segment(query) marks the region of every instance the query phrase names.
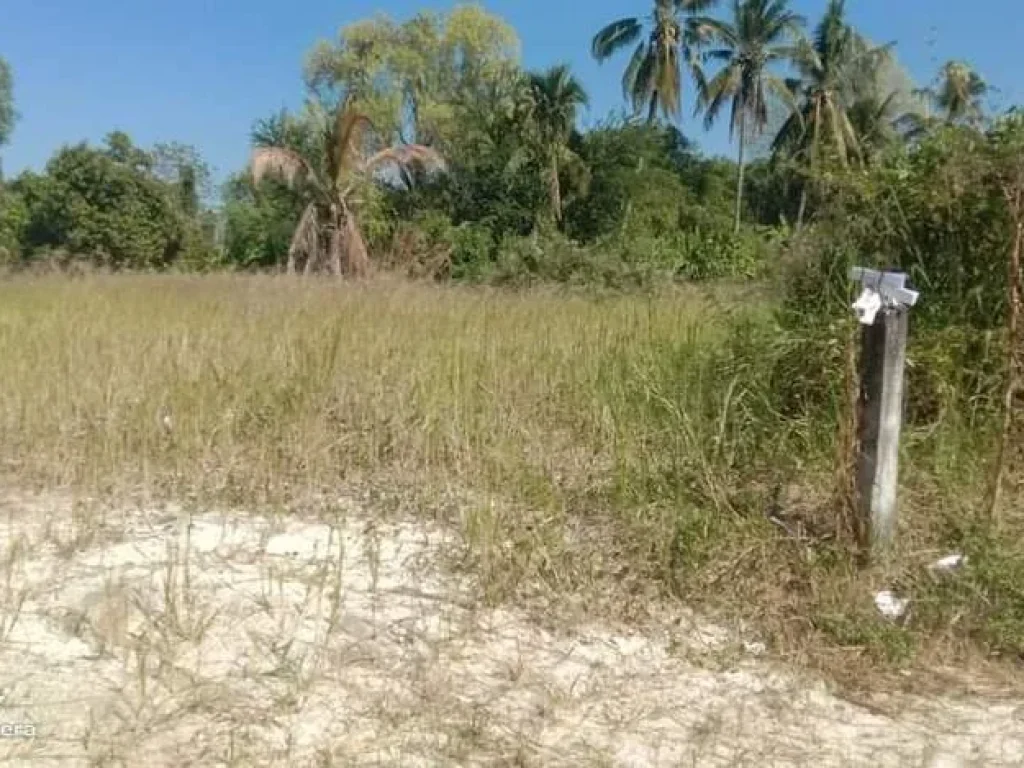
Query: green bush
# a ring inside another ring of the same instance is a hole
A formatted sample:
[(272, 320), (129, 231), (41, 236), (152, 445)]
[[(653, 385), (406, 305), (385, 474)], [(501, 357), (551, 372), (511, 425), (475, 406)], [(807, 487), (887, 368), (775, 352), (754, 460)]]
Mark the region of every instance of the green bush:
[(180, 255), (184, 235), (181, 221), (167, 186), (148, 175), (147, 171), (114, 155), (114, 148), (100, 150), (82, 145), (61, 150), (48, 164), (45, 175), (26, 174), (14, 183), (15, 190), (23, 196), (28, 213), (23, 232), (23, 250), (29, 258), (35, 251), (56, 248), (88, 256), (99, 264), (116, 268), (166, 266)]
[(964, 128), (945, 128), (925, 137), (915, 148), (869, 170), (833, 175), (821, 182), (827, 203), (819, 226), (796, 240), (788, 282), (787, 306), (801, 312), (835, 313), (838, 299), (845, 301), (850, 291), (847, 269), (854, 263), (869, 267), (894, 268), (907, 272), (912, 285), (922, 291), (924, 297), (914, 312), (914, 323), (920, 327), (941, 328), (961, 325), (987, 331), (1004, 326), (1007, 306), (1007, 257), (1013, 237), (1002, 183), (1017, 173), (1024, 144), (1024, 118), (1008, 118), (987, 134)]
[(0, 186), (0, 265), (16, 263), (20, 259), (22, 233), (28, 217), (28, 213), (23, 200), (20, 196)]

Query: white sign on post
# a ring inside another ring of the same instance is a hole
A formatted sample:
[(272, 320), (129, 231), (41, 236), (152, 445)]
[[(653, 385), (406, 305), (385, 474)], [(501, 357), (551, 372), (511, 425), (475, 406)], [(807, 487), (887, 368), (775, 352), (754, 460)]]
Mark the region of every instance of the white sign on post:
[(913, 307), (919, 298), (919, 292), (906, 288), (907, 274), (898, 272), (884, 272), (855, 266), (850, 272), (850, 279), (862, 283), (862, 292), (852, 307), (861, 323), (865, 325), (873, 325), (878, 312), (884, 307)]

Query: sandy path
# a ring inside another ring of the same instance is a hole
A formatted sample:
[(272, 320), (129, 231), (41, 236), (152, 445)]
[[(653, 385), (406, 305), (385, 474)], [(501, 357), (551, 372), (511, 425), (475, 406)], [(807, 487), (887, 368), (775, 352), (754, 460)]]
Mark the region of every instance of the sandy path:
[(342, 513), (331, 523), (209, 513), (187, 517), (178, 510), (108, 512), (105, 520), (81, 515), (56, 499), (12, 499), (0, 505), (0, 733), (0, 756), (17, 765), (268, 765), (789, 766), (991, 766), (1024, 764), (1024, 706), (993, 702), (907, 699), (895, 703), (896, 718), (868, 712), (747, 653), (725, 671), (702, 668), (678, 650), (723, 635), (712, 627), (679, 626), (674, 637), (630, 636), (596, 625), (563, 637), (546, 633), (513, 611), (473, 609), (465, 587), (437, 570), (434, 554), (445, 541), (442, 531), (411, 523), (368, 526), (368, 518), (353, 501), (338, 503)]

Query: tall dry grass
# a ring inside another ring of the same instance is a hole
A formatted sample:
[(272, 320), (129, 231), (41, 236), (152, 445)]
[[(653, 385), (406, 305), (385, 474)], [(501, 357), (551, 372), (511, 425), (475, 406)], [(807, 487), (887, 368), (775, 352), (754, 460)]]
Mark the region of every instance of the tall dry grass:
[[(341, 487), (363, 485), (458, 526), (466, 543), (459, 562), (478, 576), (484, 600), (523, 595), (559, 602), (559, 612), (641, 614), (667, 596), (681, 597), (721, 616), (758, 625), (776, 652), (840, 671), (907, 663), (923, 650), (944, 661), (1024, 648), (1024, 614), (1013, 580), (1024, 568), (1009, 539), (994, 540), (972, 529), (972, 508), (982, 493), (986, 463), (978, 433), (959, 424), (908, 432), (903, 492), (905, 549), (901, 560), (861, 573), (843, 546), (830, 509), (835, 438), (843, 400), (841, 346), (779, 331), (762, 300), (738, 293), (680, 291), (660, 296), (583, 297), (541, 292), (518, 294), (379, 281), (350, 286), (281, 277), (141, 277), (18, 278), (0, 284), (0, 460), (9, 484), (70, 488), (87, 494), (142, 493), (240, 505), (289, 507)], [(933, 584), (921, 576), (923, 565), (944, 547), (973, 543), (997, 567), (974, 572), (958, 587)], [(919, 624), (892, 625), (875, 614), (871, 591), (895, 582), (917, 593)], [(436, 500), (454, 491), (460, 503), (446, 506)], [(980, 589), (988, 605), (972, 602)]]
[(611, 363), (685, 337), (709, 336), (717, 329), (698, 301), (613, 299), (601, 302), (544, 295), (513, 296), (385, 282), (355, 287), (260, 277), (110, 277), (71, 281), (56, 279), (17, 280), (0, 286), (0, 347), (6, 382), (0, 395), (4, 461), (23, 478), (49, 484), (105, 487), (127, 483), (169, 483), (201, 493), (231, 492), (257, 499), (280, 488), (320, 488), (378, 468), (445, 475), (450, 481), (498, 488), (526, 466), (544, 466), (543, 455), (580, 443), (609, 450), (614, 442), (602, 395)]

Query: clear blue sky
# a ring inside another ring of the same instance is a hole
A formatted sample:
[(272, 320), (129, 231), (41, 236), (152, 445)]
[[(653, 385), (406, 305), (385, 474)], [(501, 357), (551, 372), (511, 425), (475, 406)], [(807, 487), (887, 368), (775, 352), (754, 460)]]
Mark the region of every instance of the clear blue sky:
[[(302, 100), (301, 68), (305, 52), (319, 38), (333, 38), (341, 25), (382, 11), (400, 20), (423, 8), (445, 9), (453, 4), (426, 0), (151, 0), (0, 0), (0, 54), (9, 60), (14, 71), (17, 107), (22, 116), (9, 146), (0, 151), (9, 177), (25, 168), (41, 168), (58, 146), (83, 140), (98, 141), (111, 129), (125, 130), (141, 145), (174, 140), (196, 145), (220, 177), (245, 164), (249, 129), (254, 119)], [(1000, 92), (996, 101), (1003, 106), (1024, 101), (1024, 50), (1019, 43), (1021, 0), (976, 0), (975, 4), (942, 0), (849, 0), (850, 19), (877, 42), (897, 40), (900, 60), (916, 79), (927, 82), (942, 61), (952, 57), (968, 59)], [(652, 0), (488, 0), (482, 4), (510, 22), (521, 36), (525, 66), (538, 67), (562, 61), (571, 63), (591, 94), (592, 106), (585, 120), (595, 120), (623, 106), (619, 84), (624, 61), (616, 58), (599, 67), (588, 56), (592, 33), (612, 19), (649, 12)], [(689, 119), (683, 128), (709, 153), (731, 152), (724, 129), (706, 134)], [(820, 15), (826, 0), (793, 0), (793, 6), (813, 22)]]

